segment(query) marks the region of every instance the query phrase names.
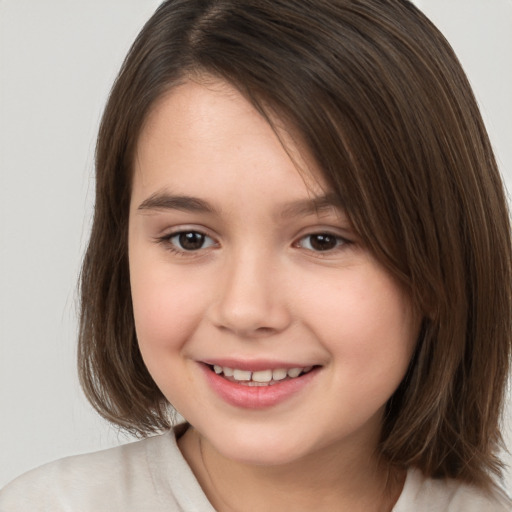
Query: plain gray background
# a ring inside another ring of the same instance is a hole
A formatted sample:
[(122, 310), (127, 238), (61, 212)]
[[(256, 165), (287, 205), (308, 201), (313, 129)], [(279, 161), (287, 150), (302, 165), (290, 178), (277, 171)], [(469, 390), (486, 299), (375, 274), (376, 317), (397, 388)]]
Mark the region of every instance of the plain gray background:
[[(96, 132), (106, 97), (122, 60), (136, 34), (158, 4), (157, 0), (0, 0), (0, 487), (15, 476), (37, 465), (67, 455), (108, 447), (128, 440), (100, 420), (87, 404), (78, 387), (75, 366), (76, 314), (76, 285), (81, 257), (88, 235), (94, 190), (93, 157)], [(417, 0), (418, 4), (445, 34), (456, 50), (474, 87), (506, 181), (512, 186), (512, 0)], [(506, 484), (512, 491), (512, 478), (509, 473)], [(511, 445), (510, 422), (508, 418), (506, 426)]]

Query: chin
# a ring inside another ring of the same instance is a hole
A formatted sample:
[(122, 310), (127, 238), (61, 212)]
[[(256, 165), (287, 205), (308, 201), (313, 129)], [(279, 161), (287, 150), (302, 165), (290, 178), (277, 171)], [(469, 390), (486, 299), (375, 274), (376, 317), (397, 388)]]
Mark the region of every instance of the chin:
[(267, 432), (263, 429), (244, 431), (244, 429), (229, 429), (220, 436), (210, 435), (205, 436), (213, 447), (224, 457), (242, 464), (262, 466), (277, 466), (289, 464), (305, 455), (307, 442), (294, 439), (289, 432), (283, 433), (271, 429)]

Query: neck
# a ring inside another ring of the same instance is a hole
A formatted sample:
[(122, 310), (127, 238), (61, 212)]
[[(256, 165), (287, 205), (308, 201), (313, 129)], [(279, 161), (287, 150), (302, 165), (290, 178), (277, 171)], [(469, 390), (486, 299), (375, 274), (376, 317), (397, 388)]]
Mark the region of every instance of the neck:
[(190, 428), (179, 441), (180, 448), (209, 500), (218, 512), (252, 512), (264, 510), (285, 509), (297, 511), (315, 511), (349, 510), (353, 512), (387, 512), (391, 510), (401, 491), (405, 475), (403, 472), (392, 471), (379, 462), (372, 451), (355, 446), (345, 449), (341, 446), (318, 451), (313, 455), (286, 464), (270, 466), (257, 466), (225, 458), (203, 437), (194, 428)]

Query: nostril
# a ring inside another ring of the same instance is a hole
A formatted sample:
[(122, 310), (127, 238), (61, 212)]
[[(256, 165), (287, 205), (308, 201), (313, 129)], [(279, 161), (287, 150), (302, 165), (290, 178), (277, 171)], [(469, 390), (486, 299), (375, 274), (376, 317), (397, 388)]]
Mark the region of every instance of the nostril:
[(255, 332), (262, 334), (272, 334), (274, 331), (275, 330), (269, 327), (258, 327)]

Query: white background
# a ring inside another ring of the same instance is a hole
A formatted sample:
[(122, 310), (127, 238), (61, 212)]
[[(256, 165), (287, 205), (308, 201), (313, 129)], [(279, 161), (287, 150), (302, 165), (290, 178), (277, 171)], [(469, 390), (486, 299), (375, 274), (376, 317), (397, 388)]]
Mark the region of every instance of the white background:
[[(43, 463), (66, 455), (103, 448), (128, 440), (100, 420), (87, 404), (78, 388), (75, 367), (76, 313), (76, 285), (81, 256), (88, 236), (94, 189), (93, 154), (98, 123), (109, 89), (123, 58), (136, 34), (158, 4), (157, 0), (0, 0), (0, 487), (18, 474)], [(420, 6), (447, 36), (461, 59), (477, 94), (504, 176), (510, 187), (512, 182), (512, 0), (417, 0)], [(512, 491), (512, 479), (509, 472), (507, 487)]]

